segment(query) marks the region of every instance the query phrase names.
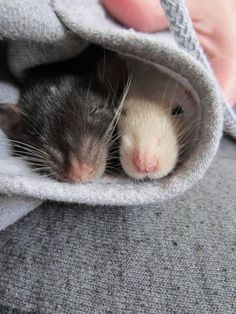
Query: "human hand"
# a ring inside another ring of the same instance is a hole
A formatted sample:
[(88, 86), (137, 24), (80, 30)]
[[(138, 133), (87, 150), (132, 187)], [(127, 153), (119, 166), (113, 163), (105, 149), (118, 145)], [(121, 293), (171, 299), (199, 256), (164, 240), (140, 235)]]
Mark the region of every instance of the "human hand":
[[(232, 107), (236, 102), (236, 15), (236, 0), (231, 0), (224, 1), (220, 0), (214, 0), (214, 6), (212, 1), (200, 0), (185, 0), (196, 32), (200, 42), (206, 54), (226, 98)], [(102, 4), (111, 15), (126, 26), (131, 27), (139, 31), (148, 32), (154, 32), (168, 28), (168, 24), (159, 0), (102, 0)]]

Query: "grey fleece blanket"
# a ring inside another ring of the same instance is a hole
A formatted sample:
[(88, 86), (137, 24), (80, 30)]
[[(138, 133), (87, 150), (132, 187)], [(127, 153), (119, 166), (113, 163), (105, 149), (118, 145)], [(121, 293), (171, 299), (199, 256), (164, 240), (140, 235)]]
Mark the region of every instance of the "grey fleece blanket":
[[(188, 53), (177, 47), (170, 35), (161, 33), (148, 35), (136, 32), (131, 29), (126, 29), (111, 19), (105, 12), (98, 1), (92, 0), (69, 1), (71, 0), (37, 1), (1, 0), (0, 5), (0, 36), (8, 42), (8, 63), (11, 73), (20, 80), (25, 69), (38, 64), (46, 63), (71, 57), (79, 53), (87, 41), (95, 42), (118, 52), (131, 55), (160, 68), (171, 76), (175, 78), (197, 95), (201, 125), (199, 132), (199, 140), (186, 162), (176, 170), (174, 174), (165, 179), (154, 182), (139, 183), (133, 182), (129, 179), (105, 177), (98, 182), (76, 185), (65, 184), (44, 179), (31, 174), (26, 165), (9, 156), (7, 141), (2, 134), (0, 138), (0, 193), (16, 197), (23, 196), (41, 200), (45, 199), (93, 204), (130, 205), (151, 203), (173, 197), (187, 189), (202, 177), (210, 164), (217, 150), (222, 133), (223, 113), (221, 95), (214, 78), (201, 63), (194, 58)], [(18, 93), (17, 87), (4, 78), (0, 83), (0, 101), (17, 101)], [(16, 217), (20, 216), (19, 209), (15, 209)], [(9, 220), (4, 216), (2, 220)]]

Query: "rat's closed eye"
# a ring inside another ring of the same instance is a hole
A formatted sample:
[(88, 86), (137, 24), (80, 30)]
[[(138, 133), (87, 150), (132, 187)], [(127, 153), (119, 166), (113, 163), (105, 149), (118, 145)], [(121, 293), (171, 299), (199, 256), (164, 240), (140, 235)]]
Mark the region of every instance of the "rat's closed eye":
[(98, 109), (98, 107), (97, 106), (93, 106), (89, 111), (89, 115), (92, 116), (97, 113)]
[(179, 103), (172, 111), (172, 115), (179, 115), (184, 113), (184, 110), (183, 110), (181, 105)]

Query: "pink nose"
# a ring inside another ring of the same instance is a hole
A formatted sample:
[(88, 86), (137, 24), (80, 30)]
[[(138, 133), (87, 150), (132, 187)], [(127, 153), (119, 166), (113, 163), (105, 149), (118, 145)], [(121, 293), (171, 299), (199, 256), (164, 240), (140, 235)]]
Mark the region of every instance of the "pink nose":
[(134, 154), (133, 161), (133, 163), (139, 172), (144, 173), (153, 173), (157, 171), (158, 171), (159, 165), (158, 158), (155, 156), (151, 156), (151, 157), (144, 154), (136, 153), (138, 154)]
[(90, 164), (84, 163), (80, 164), (76, 161), (73, 160), (68, 171), (65, 176), (69, 181), (76, 182), (82, 182), (87, 180), (94, 172), (94, 168)]

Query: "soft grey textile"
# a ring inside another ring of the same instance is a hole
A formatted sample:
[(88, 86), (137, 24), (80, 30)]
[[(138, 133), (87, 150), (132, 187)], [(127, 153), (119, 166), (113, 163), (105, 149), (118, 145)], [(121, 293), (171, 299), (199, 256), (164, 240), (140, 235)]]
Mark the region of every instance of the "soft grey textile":
[(211, 166), (203, 180), (186, 193), (172, 201), (154, 205), (123, 207), (93, 206), (47, 202), (18, 222), (0, 233), (0, 303), (4, 314), (11, 313), (12, 308), (31, 313), (53, 314), (76, 313), (151, 313), (159, 314), (174, 313), (202, 314), (203, 313), (232, 314), (236, 313), (236, 197), (235, 193), (236, 179), (236, 149), (232, 142), (225, 139), (216, 159)]
[(5, 43), (0, 41), (0, 103), (4, 102), (15, 103), (17, 102), (19, 95), (19, 90), (11, 74), (10, 74), (7, 66), (6, 45)]
[(38, 199), (29, 198), (25, 197), (15, 197), (13, 198), (6, 195), (0, 195), (0, 230), (4, 229), (8, 226), (14, 223), (36, 207), (40, 205), (42, 201)]
[[(34, 65), (70, 57), (79, 53), (86, 43), (83, 39), (95, 42), (113, 50), (134, 55), (143, 60), (158, 64), (171, 75), (196, 92), (199, 99), (199, 111), (201, 115), (201, 126), (199, 134), (199, 140), (189, 158), (172, 176), (153, 183), (136, 183), (126, 178), (119, 178), (115, 179), (107, 178), (97, 182), (75, 186), (49, 181), (29, 175), (28, 171), (20, 167), (15, 175), (9, 172), (11, 161), (5, 150), (4, 157), (0, 162), (0, 193), (44, 199), (95, 204), (129, 205), (152, 203), (175, 196), (187, 189), (202, 177), (212, 160), (217, 150), (222, 133), (223, 111), (220, 94), (214, 79), (201, 63), (186, 52), (177, 47), (175, 43), (161, 33), (148, 35), (136, 32), (131, 29), (126, 29), (109, 18), (97, 0), (81, 0), (77, 1), (67, 0), (42, 1), (39, 5), (38, 1), (2, 0), (0, 4), (0, 35), (9, 41), (9, 52), (8, 59), (10, 68), (17, 77), (21, 77), (27, 67)], [(0, 140), (1, 152), (6, 145), (6, 140)], [(9, 167), (1, 166), (1, 162)], [(16, 168), (15, 161), (12, 167)]]

